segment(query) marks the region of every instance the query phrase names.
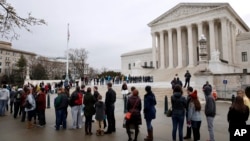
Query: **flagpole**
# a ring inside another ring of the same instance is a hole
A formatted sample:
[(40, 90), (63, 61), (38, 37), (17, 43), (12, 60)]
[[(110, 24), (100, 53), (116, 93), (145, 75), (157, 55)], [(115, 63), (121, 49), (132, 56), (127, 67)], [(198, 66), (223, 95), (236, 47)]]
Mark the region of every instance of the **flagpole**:
[(67, 33), (68, 31), (67, 36), (67, 44), (66, 57), (67, 61), (66, 59), (66, 75), (65, 80), (68, 81), (69, 81), (69, 74), (68, 73), (69, 69), (68, 71), (69, 67), (68, 69), (69, 65), (68, 55), (68, 51), (69, 37), (69, 22), (68, 24), (68, 29)]

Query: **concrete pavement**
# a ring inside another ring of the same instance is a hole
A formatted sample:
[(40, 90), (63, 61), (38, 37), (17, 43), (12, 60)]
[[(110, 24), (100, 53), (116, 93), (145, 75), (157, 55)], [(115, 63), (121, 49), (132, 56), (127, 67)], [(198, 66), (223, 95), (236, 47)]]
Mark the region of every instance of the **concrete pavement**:
[[(71, 130), (67, 129), (65, 130), (55, 131), (54, 127), (55, 121), (55, 116), (53, 104), (53, 101), (56, 95), (57, 94), (51, 94), (51, 108), (46, 110), (46, 126), (42, 128), (35, 128), (30, 130), (26, 129), (26, 123), (20, 122), (20, 116), (16, 119), (9, 113), (6, 114), (8, 115), (0, 118), (0, 141), (63, 141), (68, 141), (72, 140), (79, 141), (79, 140), (90, 141), (101, 140), (106, 141), (124, 141), (129, 140), (127, 136), (126, 131), (122, 126), (124, 114), (123, 113), (123, 101), (117, 90), (117, 99), (115, 112), (116, 122), (116, 132), (110, 135), (98, 136), (94, 135), (90, 136), (85, 135), (84, 128), (75, 130)], [(166, 117), (164, 114), (164, 101), (161, 99), (157, 99), (157, 119), (153, 120), (154, 134), (154, 141), (172, 141), (172, 123), (171, 118)], [(227, 118), (227, 114), (230, 103), (217, 101), (217, 114), (214, 121), (214, 125), (215, 139), (218, 141), (225, 141), (229, 140), (229, 135), (227, 131), (228, 127)], [(201, 136), (201, 141), (204, 141), (208, 139), (207, 123), (204, 115), (204, 111), (202, 109), (202, 116), (203, 114), (201, 129), (200, 128)], [(146, 126), (143, 118), (143, 122), (140, 128), (140, 132), (138, 137), (138, 141), (142, 141), (146, 135)], [(69, 114), (67, 119), (68, 127), (69, 129), (72, 124), (70, 106), (68, 109)], [(106, 89), (105, 85), (99, 88), (99, 92), (104, 96)], [(93, 123), (93, 128), (92, 130), (95, 134), (96, 128), (95, 122)], [(142, 98), (145, 91), (139, 93)], [(186, 125), (184, 125), (184, 136), (186, 132)], [(120, 86), (113, 89), (119, 90)], [(204, 110), (204, 105), (202, 105), (202, 106)]]

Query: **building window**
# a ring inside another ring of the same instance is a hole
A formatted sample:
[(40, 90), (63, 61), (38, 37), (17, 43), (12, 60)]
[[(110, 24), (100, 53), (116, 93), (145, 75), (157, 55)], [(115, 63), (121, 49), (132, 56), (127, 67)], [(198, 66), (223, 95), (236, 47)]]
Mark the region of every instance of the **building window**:
[(150, 61), (150, 67), (153, 67), (153, 61)]
[(147, 67), (147, 62), (144, 62), (144, 66)]
[(131, 64), (128, 64), (128, 69), (131, 70)]
[(0, 67), (0, 74), (2, 72)]
[(0, 67), (2, 64), (2, 62), (0, 62)]
[(2, 56), (0, 56), (0, 61), (2, 58)]
[(2, 52), (4, 51), (0, 50), (0, 54), (4, 53)]
[(133, 63), (133, 66), (135, 66), (135, 63)]
[(247, 62), (247, 52), (242, 52), (242, 62)]

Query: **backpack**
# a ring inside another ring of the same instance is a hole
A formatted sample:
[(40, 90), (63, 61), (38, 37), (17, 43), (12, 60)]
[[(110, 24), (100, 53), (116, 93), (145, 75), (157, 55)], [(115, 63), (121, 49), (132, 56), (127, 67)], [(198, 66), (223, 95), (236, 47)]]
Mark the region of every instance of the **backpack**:
[(19, 90), (16, 95), (14, 97), (14, 102), (21, 102), (21, 92)]
[(82, 105), (83, 103), (83, 95), (79, 92), (78, 94), (77, 92), (77, 97), (74, 102), (76, 106), (77, 105)]

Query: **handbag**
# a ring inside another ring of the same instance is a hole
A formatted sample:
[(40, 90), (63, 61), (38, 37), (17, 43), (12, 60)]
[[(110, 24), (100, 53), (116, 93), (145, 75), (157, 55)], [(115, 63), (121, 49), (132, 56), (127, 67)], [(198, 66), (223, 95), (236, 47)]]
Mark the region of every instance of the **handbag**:
[(131, 112), (127, 112), (125, 115), (125, 119), (130, 120), (128, 119), (132, 119), (131, 118), (132, 113)]
[[(132, 113), (130, 112), (126, 112), (125, 117), (126, 120), (132, 119), (131, 118)], [(136, 105), (137, 105), (138, 100), (138, 98), (133, 106), (132, 111), (134, 110)]]
[(172, 115), (172, 108), (169, 108), (166, 114), (167, 117), (171, 117)]

